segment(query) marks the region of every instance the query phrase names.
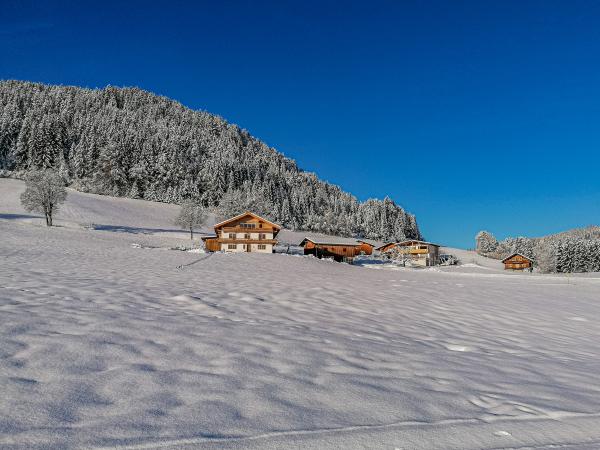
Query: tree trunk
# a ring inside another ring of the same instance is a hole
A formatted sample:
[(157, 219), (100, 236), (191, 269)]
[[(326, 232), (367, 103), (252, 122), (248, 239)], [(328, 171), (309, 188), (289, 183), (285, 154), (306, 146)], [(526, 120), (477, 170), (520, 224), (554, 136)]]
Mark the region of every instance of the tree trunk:
[(194, 228), (190, 227), (190, 239), (193, 240), (193, 229)]
[(49, 228), (50, 227), (52, 226), (52, 217), (51, 213), (47, 213), (45, 214), (46, 220), (46, 224)]

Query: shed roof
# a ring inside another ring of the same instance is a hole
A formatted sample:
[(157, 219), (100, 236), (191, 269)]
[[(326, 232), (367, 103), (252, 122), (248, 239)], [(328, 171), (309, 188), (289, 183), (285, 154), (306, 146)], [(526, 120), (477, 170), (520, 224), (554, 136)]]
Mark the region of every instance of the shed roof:
[(509, 259), (515, 256), (520, 256), (526, 259), (531, 262), (533, 262), (533, 259), (527, 256), (520, 253), (513, 253), (502, 260), (503, 263)]
[(382, 242), (378, 241), (369, 239), (360, 238), (362, 239), (357, 239), (358, 242), (365, 243), (374, 247), (380, 246)]
[(406, 240), (398, 242), (389, 242), (382, 245), (376, 248), (376, 250), (380, 250), (385, 247), (392, 245), (401, 245), (411, 243), (415, 243), (429, 245), (440, 247), (440, 245), (431, 242), (423, 241), (413, 239), (411, 240)]
[(360, 244), (358, 240), (350, 238), (334, 237), (311, 237), (307, 236), (301, 241), (300, 246), (304, 246), (307, 241), (311, 242), (318, 245), (347, 246), (356, 246)]

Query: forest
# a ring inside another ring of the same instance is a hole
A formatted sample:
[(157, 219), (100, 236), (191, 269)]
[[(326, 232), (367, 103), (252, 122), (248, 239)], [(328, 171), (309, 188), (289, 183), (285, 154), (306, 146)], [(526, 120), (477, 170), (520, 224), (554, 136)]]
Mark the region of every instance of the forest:
[(501, 259), (515, 253), (519, 253), (532, 259), (540, 271), (545, 272), (571, 273), (576, 272), (595, 272), (600, 271), (600, 226), (590, 226), (583, 228), (579, 228), (538, 238), (528, 238), (524, 237), (510, 238), (499, 241), (490, 233), (486, 231), (480, 231), (476, 237), (476, 249), (479, 254), (497, 259)]
[(295, 162), (238, 127), (213, 114), (189, 109), (177, 102), (136, 88), (107, 87), (103, 89), (89, 89), (9, 80), (0, 82), (0, 174), (19, 177), (34, 169), (52, 168), (58, 171), (66, 184), (79, 191), (172, 203), (192, 199), (224, 216), (250, 210), (291, 229), (312, 231), (390, 241), (421, 237), (416, 218), (390, 199), (371, 199), (361, 202), (335, 185), (322, 181), (315, 174), (301, 170)]

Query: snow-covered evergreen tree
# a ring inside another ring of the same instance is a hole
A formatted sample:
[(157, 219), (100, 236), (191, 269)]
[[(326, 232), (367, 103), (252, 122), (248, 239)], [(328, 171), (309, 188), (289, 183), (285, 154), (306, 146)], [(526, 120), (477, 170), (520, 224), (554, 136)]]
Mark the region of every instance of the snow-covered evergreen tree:
[(177, 203), (192, 197), (206, 207), (218, 207), (223, 214), (252, 210), (290, 228), (325, 232), (383, 240), (398, 240), (421, 237), (415, 217), (388, 198), (361, 202), (338, 187), (324, 182), (314, 174), (300, 170), (295, 163), (238, 127), (206, 112), (191, 110), (174, 101), (134, 88), (123, 89), (112, 87), (96, 90), (3, 80), (0, 84), (0, 169), (22, 171), (53, 167), (75, 188), (97, 193)]
[(498, 246), (498, 242), (496, 238), (490, 233), (486, 231), (480, 231), (476, 237), (476, 249), (477, 253), (484, 255), (491, 253), (496, 251)]

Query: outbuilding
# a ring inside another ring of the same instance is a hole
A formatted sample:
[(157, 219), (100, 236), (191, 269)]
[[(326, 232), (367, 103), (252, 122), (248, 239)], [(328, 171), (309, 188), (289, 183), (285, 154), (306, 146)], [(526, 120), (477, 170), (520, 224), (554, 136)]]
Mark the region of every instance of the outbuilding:
[(503, 259), (504, 266), (505, 270), (523, 270), (527, 269), (531, 270), (533, 266), (533, 260), (526, 256), (519, 253), (514, 253), (509, 256)]
[(299, 245), (304, 248), (304, 255), (313, 255), (319, 258), (331, 258), (338, 262), (347, 261), (352, 261), (354, 257), (363, 254), (367, 254), (368, 250), (372, 252), (372, 248), (369, 243), (360, 242), (355, 239), (332, 237), (323, 238), (305, 237)]

